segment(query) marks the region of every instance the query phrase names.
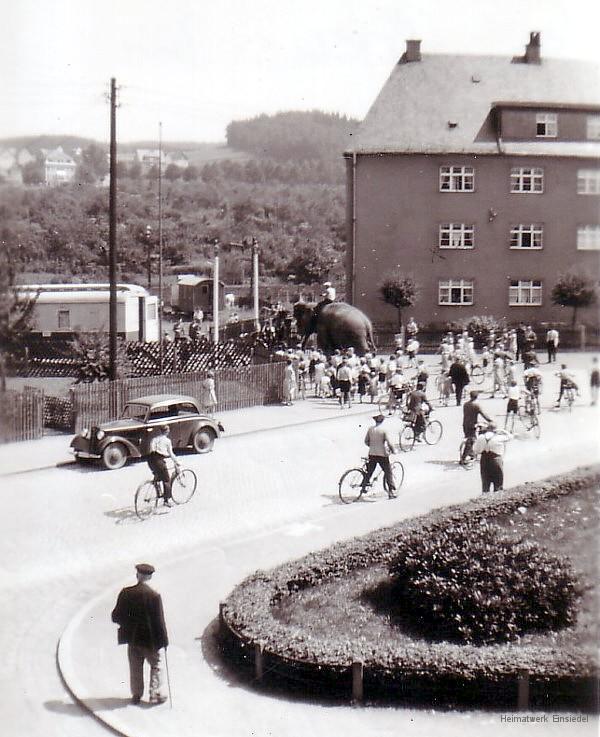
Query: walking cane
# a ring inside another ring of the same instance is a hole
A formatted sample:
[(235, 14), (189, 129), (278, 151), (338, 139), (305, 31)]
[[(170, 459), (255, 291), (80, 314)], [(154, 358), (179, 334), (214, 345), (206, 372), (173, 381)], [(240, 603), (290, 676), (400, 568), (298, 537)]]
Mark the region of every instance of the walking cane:
[(165, 647), (165, 665), (167, 677), (168, 692), (169, 694), (170, 709), (172, 709), (173, 704), (171, 688), (169, 668), (168, 666), (167, 647)]

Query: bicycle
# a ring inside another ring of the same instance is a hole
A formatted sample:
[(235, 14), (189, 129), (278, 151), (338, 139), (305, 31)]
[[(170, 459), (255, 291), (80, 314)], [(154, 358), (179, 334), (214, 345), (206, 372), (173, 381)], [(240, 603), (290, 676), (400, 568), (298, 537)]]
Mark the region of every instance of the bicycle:
[[(399, 441), (400, 448), (405, 452), (412, 450), (414, 446), (416, 438), (415, 430), (416, 416), (410, 412), (406, 412), (403, 417), (405, 424), (400, 434)], [(430, 419), (431, 410), (425, 418), (425, 426), (422, 435), (427, 445), (436, 445), (440, 440), (443, 433), (443, 427), (440, 421)]]
[(537, 411), (537, 406), (534, 397), (526, 396), (523, 401), (519, 402), (518, 410), (517, 414), (510, 414), (510, 421), (510, 431), (514, 433), (515, 427), (515, 419), (518, 419), (521, 424), (524, 428), (526, 432), (532, 432), (536, 439), (539, 439), (541, 432), (541, 428)]
[(473, 468), (475, 461), (475, 456), (471, 453), (466, 456), (465, 452), (467, 448), (467, 443), (471, 440), (471, 452), (476, 439), (487, 426), (480, 423), (475, 424), (475, 435), (471, 438), (465, 437), (461, 442), (459, 449), (459, 465), (463, 467), (465, 470), (469, 470)]
[(379, 411), (382, 414), (390, 416), (397, 412), (401, 412), (403, 409), (404, 394), (395, 394), (392, 390), (390, 393), (385, 395), (379, 399), (378, 405)]
[[(159, 479), (153, 478), (142, 483), (136, 491), (134, 499), (135, 512), (139, 519), (144, 520), (155, 512), (159, 498), (164, 498), (163, 482)], [(190, 469), (176, 469), (171, 478), (171, 496), (176, 505), (181, 505), (190, 501), (197, 488), (197, 478), (195, 472)]]
[[(359, 500), (365, 494), (371, 489), (375, 489), (378, 485), (379, 480), (382, 479), (382, 489), (389, 493), (388, 487), (383, 470), (380, 466), (376, 466), (369, 482), (365, 483), (368, 457), (362, 457), (363, 464), (361, 468), (352, 468), (344, 472), (338, 483), (338, 489), (340, 498), (343, 503), (349, 504)], [(396, 460), (390, 462), (392, 472), (397, 492), (403, 484), (405, 472), (403, 465), (400, 461)]]

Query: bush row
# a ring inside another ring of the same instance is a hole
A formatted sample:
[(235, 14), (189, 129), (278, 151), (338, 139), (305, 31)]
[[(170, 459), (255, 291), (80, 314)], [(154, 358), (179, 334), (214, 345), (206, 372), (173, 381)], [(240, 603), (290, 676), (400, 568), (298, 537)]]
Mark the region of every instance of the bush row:
[(383, 564), (392, 565), (399, 546), (417, 538), (432, 537), (451, 526), (484, 524), (498, 517), (514, 513), (518, 507), (529, 507), (600, 484), (600, 465), (534, 483), (527, 483), (497, 495), (485, 495), (464, 504), (444, 508), (333, 546), (267, 572), (258, 571), (239, 584), (222, 605), (221, 616), (226, 629), (234, 633), (236, 642), (244, 646), (260, 644), (265, 653), (282, 662), (312, 664), (321, 672), (346, 668), (360, 660), (373, 679), (379, 682), (420, 683), (452, 682), (467, 683), (503, 683), (525, 669), (539, 682), (571, 685), (594, 682), (598, 675), (598, 666), (593, 656), (582, 648), (571, 648), (567, 653), (554, 645), (516, 647), (506, 643), (481, 646), (421, 640), (416, 639), (401, 649), (390, 648), (384, 643), (336, 638), (333, 631), (325, 639), (313, 636), (300, 626), (284, 625), (273, 616), (273, 607), (296, 592), (348, 574), (357, 569)]

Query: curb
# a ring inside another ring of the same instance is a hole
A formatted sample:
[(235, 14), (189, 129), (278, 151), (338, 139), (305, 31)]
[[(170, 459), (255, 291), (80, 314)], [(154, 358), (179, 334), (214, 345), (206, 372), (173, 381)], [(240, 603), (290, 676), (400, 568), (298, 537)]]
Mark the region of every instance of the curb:
[[(373, 412), (373, 408), (360, 412), (356, 412), (327, 417), (290, 422), (279, 425), (265, 427), (260, 429), (246, 430), (229, 434), (222, 436), (221, 440), (226, 440), (230, 438), (239, 437), (260, 432), (266, 432), (279, 430), (289, 427), (294, 427), (314, 423), (340, 419), (341, 417), (360, 416)], [(39, 466), (31, 467), (0, 473), (0, 478), (4, 478), (12, 476), (74, 465), (78, 462), (74, 459), (70, 459), (55, 463), (51, 463)]]

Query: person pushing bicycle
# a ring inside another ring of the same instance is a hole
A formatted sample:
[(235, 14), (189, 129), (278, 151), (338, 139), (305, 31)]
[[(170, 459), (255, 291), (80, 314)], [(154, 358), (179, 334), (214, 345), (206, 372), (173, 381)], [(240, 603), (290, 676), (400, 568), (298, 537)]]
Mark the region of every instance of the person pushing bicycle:
[(169, 426), (165, 424), (160, 427), (160, 434), (156, 436), (151, 440), (150, 447), (150, 453), (147, 462), (154, 476), (155, 481), (162, 481), (163, 485), (163, 502), (164, 506), (171, 506), (171, 474), (167, 462), (168, 457), (172, 459), (179, 474), (180, 470), (180, 465), (178, 460), (174, 453), (171, 440), (169, 437), (170, 431)]
[(386, 429), (382, 426), (385, 419), (384, 415), (379, 414), (374, 416), (375, 426), (369, 428), (365, 436), (364, 442), (369, 448), (369, 453), (362, 485), (362, 493), (365, 493), (373, 472), (378, 464), (382, 468), (387, 486), (388, 497), (392, 499), (396, 498), (396, 487), (389, 459), (389, 455), (395, 451), (395, 447), (391, 436)]
[(479, 416), (483, 417), (488, 423), (492, 422), (491, 418), (484, 412), (477, 401), (478, 397), (478, 392), (474, 390), (469, 393), (470, 399), (463, 405), (463, 430), (465, 441), (464, 450), (459, 463), (465, 464), (474, 458), (473, 448), (477, 435), (477, 426)]
[(579, 389), (574, 379), (573, 373), (567, 369), (567, 364), (561, 364), (561, 370), (555, 374), (560, 380), (559, 394), (556, 403), (555, 407), (559, 409), (565, 390), (572, 389), (578, 394)]

